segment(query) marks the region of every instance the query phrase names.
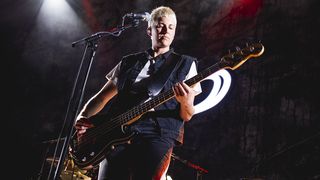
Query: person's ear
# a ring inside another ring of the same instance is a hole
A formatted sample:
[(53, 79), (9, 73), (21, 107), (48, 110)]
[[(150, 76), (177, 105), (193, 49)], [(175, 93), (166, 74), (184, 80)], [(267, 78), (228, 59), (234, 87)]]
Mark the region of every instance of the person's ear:
[(152, 37), (151, 36), (151, 26), (147, 28), (147, 32), (148, 36)]

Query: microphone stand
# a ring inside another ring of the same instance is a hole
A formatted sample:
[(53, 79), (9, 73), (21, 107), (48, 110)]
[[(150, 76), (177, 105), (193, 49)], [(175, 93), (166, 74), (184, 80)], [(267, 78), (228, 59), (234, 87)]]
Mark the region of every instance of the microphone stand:
[[(73, 87), (69, 101), (63, 125), (58, 138), (55, 147), (53, 158), (54, 160), (57, 155), (60, 144), (60, 139), (64, 138), (64, 139), (60, 153), (58, 162), (52, 180), (58, 180), (61, 173), (62, 167), (67, 154), (70, 141), (71, 138), (74, 133), (74, 125), (76, 121), (76, 117), (80, 110), (80, 106), (81, 106), (86, 85), (91, 68), (98, 46), (98, 40), (104, 37), (112, 35), (117, 37), (125, 30), (132, 27), (136, 27), (139, 25), (140, 21), (134, 18), (131, 23), (126, 25), (124, 23), (125, 18), (129, 15), (122, 16), (122, 25), (116, 28), (111, 31), (106, 31), (98, 32), (87, 37), (81, 39), (72, 43), (72, 48), (85, 43), (85, 48), (75, 81)], [(88, 49), (90, 49), (90, 60), (85, 70), (84, 78), (83, 82), (78, 82), (85, 62), (84, 62)], [(52, 161), (47, 180), (51, 180), (52, 169), (54, 164)], [(80, 83), (80, 92), (78, 93), (78, 97), (75, 96), (77, 87), (79, 83)], [(66, 137), (62, 137), (64, 132), (68, 132), (67, 133)], [(73, 109), (70, 106), (74, 104)]]

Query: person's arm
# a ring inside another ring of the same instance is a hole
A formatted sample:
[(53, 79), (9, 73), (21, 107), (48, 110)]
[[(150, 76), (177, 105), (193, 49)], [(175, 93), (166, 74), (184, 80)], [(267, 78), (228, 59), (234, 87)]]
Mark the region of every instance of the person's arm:
[(86, 132), (86, 129), (93, 127), (93, 124), (87, 119), (101, 111), (106, 104), (107, 104), (109, 100), (117, 94), (117, 88), (113, 81), (109, 80), (101, 89), (100, 91), (91, 98), (88, 101), (84, 106), (77, 117), (77, 120), (75, 126), (78, 136)]
[(175, 96), (176, 100), (180, 103), (180, 107), (179, 114), (181, 118), (185, 121), (189, 121), (192, 117), (195, 111), (194, 108), (194, 99), (196, 94), (194, 90), (186, 84), (183, 82), (182, 82), (174, 85), (173, 89)]
[(93, 127), (93, 124), (87, 119), (101, 111), (111, 98), (115, 96), (118, 93), (116, 85), (118, 80), (118, 74), (119, 76), (121, 62), (120, 62), (105, 76), (108, 80), (98, 93), (96, 93), (93, 97), (89, 99), (80, 112), (77, 117), (76, 120), (75, 128), (77, 129), (78, 136), (82, 134), (86, 131), (86, 129)]
[[(201, 93), (202, 91), (200, 83), (197, 83), (191, 87), (190, 87), (184, 83), (177, 83), (174, 87), (173, 89), (175, 94), (176, 99), (180, 104), (180, 109), (179, 113), (181, 118), (185, 121), (189, 121), (192, 117), (193, 116), (195, 111), (194, 106), (194, 100), (195, 96)], [(195, 61), (192, 64), (188, 73), (186, 76), (186, 79), (189, 79), (197, 75), (197, 69)]]
[(79, 116), (87, 117), (88, 118), (96, 114), (102, 110), (104, 106), (108, 103), (109, 100), (117, 94), (117, 88), (115, 84), (111, 81), (108, 81), (101, 89), (100, 91), (91, 98), (89, 100), (84, 106), (80, 113), (79, 112)]

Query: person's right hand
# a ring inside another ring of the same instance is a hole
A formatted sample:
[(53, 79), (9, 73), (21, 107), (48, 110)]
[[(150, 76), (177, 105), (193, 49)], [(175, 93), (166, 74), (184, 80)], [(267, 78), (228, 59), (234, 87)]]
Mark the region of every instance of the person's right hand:
[(81, 138), (86, 131), (88, 129), (94, 127), (94, 126), (90, 121), (88, 118), (83, 117), (79, 117), (76, 122), (75, 127), (75, 128), (77, 131), (77, 135), (78, 139)]

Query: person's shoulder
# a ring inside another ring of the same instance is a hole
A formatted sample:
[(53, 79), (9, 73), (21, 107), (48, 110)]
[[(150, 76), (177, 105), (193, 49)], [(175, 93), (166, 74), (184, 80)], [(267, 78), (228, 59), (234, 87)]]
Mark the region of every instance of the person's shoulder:
[(146, 54), (146, 52), (144, 51), (140, 52), (139, 52), (128, 54), (124, 56), (123, 55), (123, 59), (135, 59), (139, 57), (145, 56)]
[(183, 59), (186, 59), (192, 61), (197, 61), (197, 58), (196, 57), (184, 54), (182, 55), (181, 55)]
[(193, 56), (186, 54), (180, 54), (176, 52), (174, 52), (172, 53), (179, 56), (185, 61), (191, 61), (191, 62), (195, 61), (196, 63), (197, 59), (197, 58)]

